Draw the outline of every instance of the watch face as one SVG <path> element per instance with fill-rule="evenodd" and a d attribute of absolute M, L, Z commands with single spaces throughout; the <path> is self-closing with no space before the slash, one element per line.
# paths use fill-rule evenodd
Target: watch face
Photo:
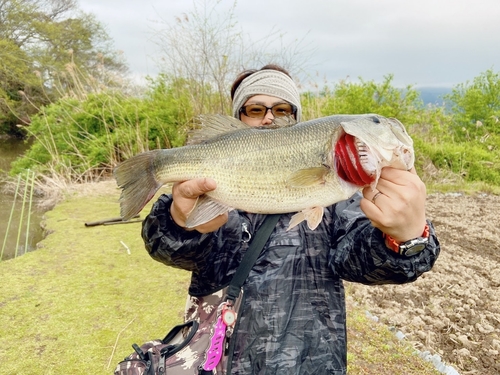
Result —
<path fill-rule="evenodd" d="M 426 247 L 426 243 L 418 243 L 420 244 L 413 245 L 413 246 L 406 249 L 406 251 L 404 251 L 403 255 L 407 256 L 411 256 L 416 254 L 420 252 Z"/>
<path fill-rule="evenodd" d="M 428 242 L 428 238 L 421 237 L 406 242 L 400 245 L 400 254 L 407 256 L 411 256 L 417 254 L 423 250 L 426 246 Z"/>

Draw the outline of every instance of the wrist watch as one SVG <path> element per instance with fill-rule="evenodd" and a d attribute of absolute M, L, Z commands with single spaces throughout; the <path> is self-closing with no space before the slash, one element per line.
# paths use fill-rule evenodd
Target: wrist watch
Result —
<path fill-rule="evenodd" d="M 397 253 L 404 256 L 411 256 L 417 254 L 423 250 L 429 242 L 430 230 L 427 223 L 421 236 L 404 242 L 399 242 L 390 236 L 384 233 L 383 235 L 385 239 L 386 245 L 388 248 Z"/>

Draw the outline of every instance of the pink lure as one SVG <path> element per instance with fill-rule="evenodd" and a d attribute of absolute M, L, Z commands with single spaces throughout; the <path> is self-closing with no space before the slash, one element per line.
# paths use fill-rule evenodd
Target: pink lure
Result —
<path fill-rule="evenodd" d="M 214 333 L 211 339 L 210 349 L 207 352 L 207 358 L 202 368 L 207 371 L 212 371 L 217 365 L 220 361 L 222 357 L 223 351 L 223 344 L 225 336 L 226 328 L 226 324 L 223 322 L 222 317 L 219 317 L 216 324 L 214 328 Z"/>

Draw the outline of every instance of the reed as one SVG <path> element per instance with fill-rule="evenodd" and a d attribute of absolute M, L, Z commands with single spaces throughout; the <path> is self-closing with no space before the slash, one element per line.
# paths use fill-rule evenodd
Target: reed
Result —
<path fill-rule="evenodd" d="M 26 188 L 27 187 L 29 182 L 29 187 L 30 191 L 29 196 L 29 203 L 27 215 L 27 223 L 26 227 L 25 244 L 25 253 L 27 253 L 29 240 L 30 226 L 32 211 L 33 195 L 34 191 L 35 173 L 32 171 L 28 169 L 27 174 Z"/>
<path fill-rule="evenodd" d="M 19 247 L 21 242 L 23 230 L 25 234 L 24 253 L 28 250 L 30 234 L 31 221 L 35 184 L 35 172 L 30 169 L 26 170 L 24 177 L 21 173 L 17 175 L 17 180 L 13 197 L 13 201 L 0 254 L 0 261 L 3 260 L 4 255 L 11 228 L 14 221 L 14 213 L 18 205 L 18 198 L 22 197 L 19 220 L 17 228 L 17 233 L 16 242 L 14 250 L 14 257 L 19 256 Z"/>
<path fill-rule="evenodd" d="M 26 184 L 27 183 L 29 170 L 27 170 L 26 180 L 24 188 L 23 200 L 22 201 L 21 208 L 20 221 L 19 219 L 18 231 L 15 249 L 15 258 L 17 257 L 18 253 L 19 245 L 22 229 L 24 214 L 24 210 L 25 208 L 27 191 Z"/>
<path fill-rule="evenodd" d="M 3 258 L 3 256 L 11 224 L 16 203 L 18 193 L 20 184 L 21 182 L 21 176 L 19 173 L 18 177 L 14 198 L 11 210 L 8 221 L 3 243 L 2 248 L 0 255 L 0 262 Z"/>

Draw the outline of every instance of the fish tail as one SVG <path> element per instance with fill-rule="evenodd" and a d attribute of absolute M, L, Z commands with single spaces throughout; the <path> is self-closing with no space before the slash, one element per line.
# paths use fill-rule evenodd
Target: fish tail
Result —
<path fill-rule="evenodd" d="M 132 157 L 118 165 L 114 170 L 113 173 L 118 185 L 122 190 L 120 198 L 120 213 L 123 220 L 128 220 L 140 212 L 148 202 L 152 199 L 156 192 L 163 184 L 156 179 L 154 163 L 158 150 L 141 153 Z"/>

